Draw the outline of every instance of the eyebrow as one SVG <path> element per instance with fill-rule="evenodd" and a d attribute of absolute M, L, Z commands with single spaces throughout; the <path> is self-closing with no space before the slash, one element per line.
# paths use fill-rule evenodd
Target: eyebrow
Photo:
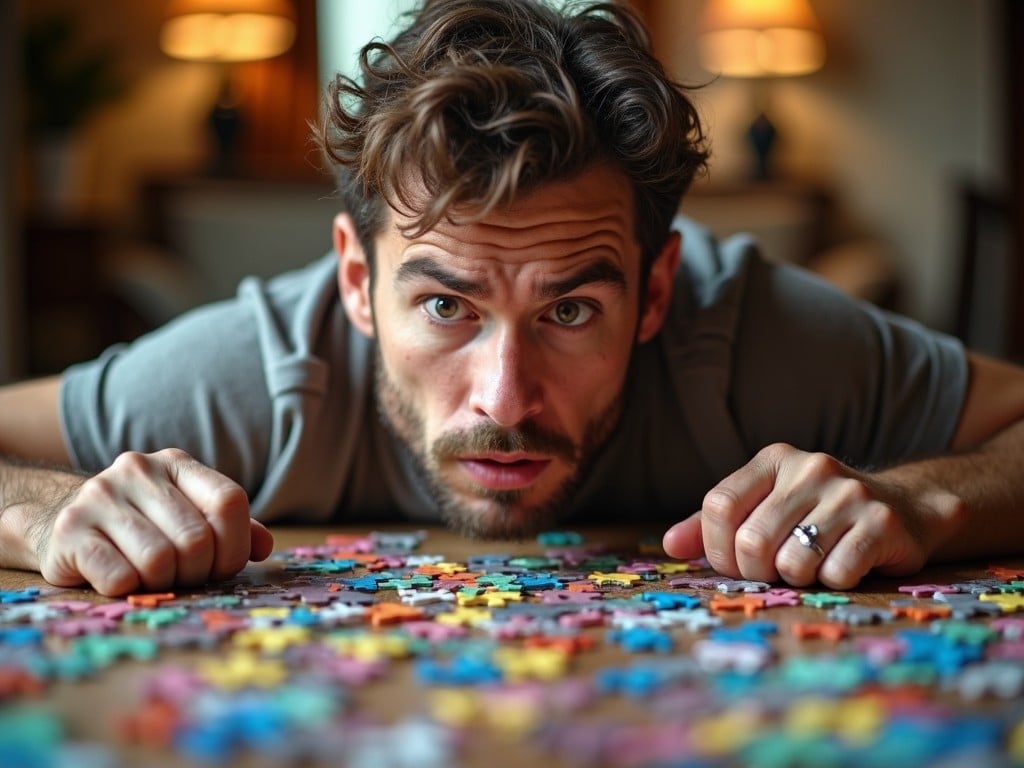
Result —
<path fill-rule="evenodd" d="M 616 265 L 606 259 L 601 259 L 588 264 L 577 272 L 564 278 L 542 284 L 537 292 L 541 299 L 554 299 L 569 293 L 585 285 L 602 284 L 615 288 L 620 293 L 625 291 L 627 283 L 623 271 Z M 473 298 L 484 298 L 489 292 L 486 286 L 460 277 L 446 269 L 435 260 L 428 257 L 417 257 L 400 264 L 395 277 L 395 284 L 411 281 L 417 278 L 424 277 L 434 280 L 453 292 Z"/>
<path fill-rule="evenodd" d="M 559 280 L 543 284 L 538 292 L 541 298 L 548 299 L 555 299 L 586 285 L 601 284 L 615 288 L 617 292 L 622 293 L 626 290 L 626 279 L 622 269 L 605 258 L 590 263 L 576 273 Z"/>
<path fill-rule="evenodd" d="M 395 276 L 395 283 L 399 284 L 423 277 L 434 280 L 453 292 L 475 298 L 485 297 L 488 291 L 483 285 L 462 278 L 445 269 L 439 262 L 427 257 L 416 257 L 408 260 L 400 265 Z"/>

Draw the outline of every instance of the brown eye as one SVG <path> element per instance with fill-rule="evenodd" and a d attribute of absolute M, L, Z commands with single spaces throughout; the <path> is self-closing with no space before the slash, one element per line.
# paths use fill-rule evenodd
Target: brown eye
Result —
<path fill-rule="evenodd" d="M 453 298 L 440 296 L 434 298 L 429 302 L 428 306 L 432 314 L 441 319 L 452 319 L 458 314 L 459 308 L 459 304 L 457 300 Z"/>
<path fill-rule="evenodd" d="M 562 302 L 555 306 L 554 314 L 557 321 L 562 324 L 567 325 L 572 325 L 577 322 L 581 314 L 581 308 L 579 303 L 575 302 Z"/>

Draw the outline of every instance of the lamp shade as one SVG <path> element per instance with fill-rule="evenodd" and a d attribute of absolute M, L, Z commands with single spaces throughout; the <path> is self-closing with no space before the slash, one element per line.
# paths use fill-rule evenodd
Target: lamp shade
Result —
<path fill-rule="evenodd" d="M 701 65 L 710 72 L 735 77 L 795 76 L 810 73 L 822 68 L 825 58 L 824 40 L 814 13 L 807 0 L 709 0 L 702 16 L 697 44 Z"/>
<path fill-rule="evenodd" d="M 205 61 L 238 62 L 271 58 L 288 50 L 295 38 L 294 10 L 287 0 L 169 0 L 160 37 L 160 46 L 165 53 L 176 58 Z"/>

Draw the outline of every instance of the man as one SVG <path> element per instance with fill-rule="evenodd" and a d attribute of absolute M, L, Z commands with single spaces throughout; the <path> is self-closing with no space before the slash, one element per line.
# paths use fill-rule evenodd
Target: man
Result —
<path fill-rule="evenodd" d="M 109 595 L 222 579 L 270 553 L 271 538 L 259 520 L 443 519 L 472 536 L 521 536 L 563 520 L 665 520 L 665 551 L 684 559 L 705 554 L 717 570 L 731 576 L 849 588 L 871 570 L 909 574 L 930 559 L 1019 552 L 1024 535 L 1014 516 L 1024 498 L 1024 375 L 1016 367 L 968 354 L 950 338 L 852 301 L 796 269 L 767 265 L 745 239 L 719 245 L 691 222 L 673 220 L 681 196 L 707 157 L 695 108 L 650 55 L 644 30 L 630 13 L 616 6 L 584 8 L 563 16 L 529 0 L 430 1 L 394 41 L 365 48 L 360 83 L 336 80 L 319 140 L 337 167 L 344 212 L 334 222 L 334 255 L 269 283 L 244 282 L 236 299 L 192 312 L 145 338 L 52 378 L 0 390 L 0 451 L 12 457 L 0 465 L 0 565 L 36 569 L 55 585 L 87 582 Z"/>

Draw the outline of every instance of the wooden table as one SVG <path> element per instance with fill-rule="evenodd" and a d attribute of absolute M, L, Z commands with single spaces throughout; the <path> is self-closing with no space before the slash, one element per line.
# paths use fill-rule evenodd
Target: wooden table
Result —
<path fill-rule="evenodd" d="M 602 670 L 657 663 L 666 669 L 693 655 L 694 644 L 707 638 L 709 630 L 668 629 L 675 645 L 671 653 L 629 653 L 609 640 L 611 628 L 607 625 L 580 630 L 594 645 L 570 658 L 567 678 L 515 686 L 522 690 L 547 690 L 542 713 L 496 708 L 505 687 L 429 686 L 418 680 L 415 659 L 389 660 L 382 678 L 365 685 L 343 685 L 345 706 L 337 722 L 393 725 L 413 717 L 448 720 L 444 727 L 461 733 L 457 765 L 571 765 L 564 752 L 574 750 L 584 764 L 641 765 L 595 744 L 602 739 L 634 740 L 633 754 L 672 748 L 652 746 L 652 740 L 664 737 L 666 719 L 678 722 L 679 744 L 691 750 L 696 743 L 708 758 L 727 765 L 749 763 L 736 757 L 741 744 L 755 736 L 766 738 L 773 731 L 793 735 L 797 707 L 820 700 L 823 708 L 850 701 L 875 701 L 889 714 L 945 706 L 953 713 L 982 713 L 989 717 L 1024 719 L 1017 702 L 990 697 L 971 703 L 937 683 L 906 685 L 870 683 L 844 693 L 779 689 L 768 696 L 761 685 L 740 696 L 709 692 L 729 675 L 710 672 L 641 697 L 596 692 L 559 712 L 554 694 L 569 696 L 573 684 L 592 688 Z M 148 701 L 144 688 L 158 670 L 174 667 L 195 670 L 213 658 L 227 664 L 233 641 L 228 637 L 211 650 L 162 650 L 155 661 L 119 661 L 83 680 L 50 681 L 39 695 L 9 697 L 0 707 L 0 738 L 4 714 L 19 706 L 45 707 L 59 714 L 67 741 L 107 744 L 123 765 L 178 766 L 195 764 L 178 750 L 126 743 L 123 727 Z M 724 626 L 738 628 L 754 620 L 775 622 L 778 631 L 768 639 L 775 653 L 774 670 L 794 658 L 856 657 L 854 636 L 889 636 L 906 630 L 927 630 L 931 624 L 901 617 L 883 625 L 850 628 L 845 640 L 799 639 L 794 633 L 795 625 L 828 621 L 825 609 L 803 606 L 766 609 L 749 618 L 737 612 L 720 613 Z M 912 578 L 898 581 L 870 579 L 848 596 L 857 604 L 888 608 L 893 601 L 909 598 L 897 590 L 900 584 L 946 584 L 986 577 L 984 564 L 932 568 Z M 443 555 L 446 561 L 464 563 L 469 557 L 489 552 L 517 556 L 541 555 L 545 549 L 535 541 L 485 543 L 463 539 L 441 529 L 430 529 L 416 553 Z M 232 585 L 213 585 L 202 593 L 177 596 L 194 614 L 196 600 L 246 586 L 263 592 L 294 581 L 297 573 L 284 570 L 284 561 L 276 559 L 264 564 L 251 564 Z M 579 530 L 587 547 L 603 542 L 611 552 L 634 552 L 638 541 L 660 536 L 661 530 L 635 528 Z M 275 528 L 276 554 L 301 545 L 321 545 L 329 534 L 368 535 L 369 528 Z M 0 570 L 0 589 L 6 591 L 47 586 L 36 574 Z M 713 590 L 675 588 L 652 582 L 613 592 L 627 598 L 648 589 L 695 594 L 706 606 L 717 593 Z M 263 766 L 281 764 L 269 751 L 249 749 L 220 764 Z M 40 602 L 77 600 L 113 603 L 87 590 L 64 590 L 38 598 Z M 332 759 L 311 764 L 361 765 L 348 749 L 352 738 L 333 748 Z M 77 640 L 58 637 L 49 626 L 44 643 L 51 653 L 65 653 Z M 123 625 L 117 632 L 150 637 L 159 630 Z M 728 761 L 712 738 L 733 740 Z M 372 529 L 391 533 L 418 529 L 408 526 Z M 321 581 L 337 581 L 353 573 L 319 577 Z M 583 739 L 591 733 L 590 743 L 567 746 L 571 739 Z M 514 717 L 525 717 L 530 726 L 516 727 Z M 664 560 L 652 551 L 638 559 Z M 970 619 L 969 624 L 988 625 L 991 619 Z M 487 633 L 475 628 L 470 635 L 484 639 Z M 501 643 L 521 648 L 523 639 Z M 395 600 L 393 590 L 376 599 Z M 823 715 L 818 730 L 828 727 Z"/>

